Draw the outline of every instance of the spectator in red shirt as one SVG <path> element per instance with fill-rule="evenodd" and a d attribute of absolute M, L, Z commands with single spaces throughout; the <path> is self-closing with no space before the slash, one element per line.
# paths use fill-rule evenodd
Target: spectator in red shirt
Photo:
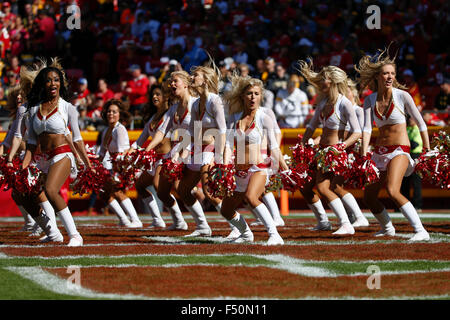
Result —
<path fill-rule="evenodd" d="M 422 99 L 419 87 L 417 83 L 415 81 L 413 72 L 409 69 L 406 69 L 403 73 L 403 78 L 408 89 L 409 90 L 407 90 L 414 100 L 415 104 L 419 110 L 420 111 L 422 111 L 423 107 Z"/>
<path fill-rule="evenodd" d="M 8 2 L 4 2 L 2 5 L 2 10 L 5 16 L 4 15 L 4 19 L 5 23 L 9 23 L 15 20 L 16 19 L 16 15 L 15 14 L 11 12 L 11 4 Z"/>
<path fill-rule="evenodd" d="M 47 50 L 51 50 L 55 49 L 56 45 L 55 28 L 55 22 L 52 18 L 48 16 L 46 10 L 41 8 L 38 12 L 38 20 L 39 28 L 43 33 L 43 42 L 46 49 Z"/>
<path fill-rule="evenodd" d="M 76 93 L 77 93 L 77 97 L 75 101 L 75 105 L 87 105 L 87 97 L 90 93 L 89 89 L 88 88 L 88 82 L 86 78 L 80 78 L 78 81 L 78 87 Z"/>
<path fill-rule="evenodd" d="M 138 64 L 134 64 L 130 66 L 129 70 L 132 76 L 132 79 L 128 81 L 124 90 L 124 95 L 128 96 L 130 107 L 130 113 L 137 116 L 141 112 L 148 100 L 147 94 L 149 86 L 149 81 L 146 75 L 141 73 L 141 68 Z"/>
<path fill-rule="evenodd" d="M 329 60 L 328 65 L 336 66 L 349 73 L 353 70 L 353 60 L 352 56 L 345 48 L 346 43 L 344 39 L 337 35 L 333 35 L 331 39 L 332 46 L 332 50 L 328 56 Z"/>
<path fill-rule="evenodd" d="M 95 97 L 98 99 L 102 99 L 104 103 L 113 98 L 114 97 L 114 93 L 110 88 L 109 90 L 108 85 L 105 79 L 101 78 L 98 81 L 98 89 L 96 93 L 95 92 Z"/>

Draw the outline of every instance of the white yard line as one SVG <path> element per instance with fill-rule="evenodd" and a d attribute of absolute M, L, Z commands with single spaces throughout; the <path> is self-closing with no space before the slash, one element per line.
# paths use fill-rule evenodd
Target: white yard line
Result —
<path fill-rule="evenodd" d="M 62 279 L 38 267 L 7 267 L 6 269 L 15 273 L 27 279 L 32 281 L 45 289 L 59 294 L 79 296 L 89 298 L 114 299 L 134 299 L 132 300 L 141 299 L 149 299 L 144 296 L 126 294 L 128 295 L 110 294 L 98 293 L 74 284 L 66 279 Z M 68 273 L 68 278 L 71 276 Z"/>

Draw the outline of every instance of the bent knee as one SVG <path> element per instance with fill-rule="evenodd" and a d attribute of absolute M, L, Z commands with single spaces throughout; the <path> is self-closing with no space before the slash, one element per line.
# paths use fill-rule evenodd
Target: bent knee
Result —
<path fill-rule="evenodd" d="M 246 193 L 244 198 L 247 203 L 253 208 L 257 208 L 256 207 L 261 204 L 261 201 L 259 201 L 258 197 L 255 195 L 251 193 Z"/>
<path fill-rule="evenodd" d="M 59 196 L 59 189 L 56 188 L 52 186 L 46 186 L 45 189 L 45 193 L 48 198 L 53 199 L 58 196 Z"/>

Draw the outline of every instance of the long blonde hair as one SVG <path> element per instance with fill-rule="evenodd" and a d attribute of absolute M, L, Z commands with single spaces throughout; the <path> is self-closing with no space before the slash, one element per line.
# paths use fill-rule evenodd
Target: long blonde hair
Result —
<path fill-rule="evenodd" d="M 188 91 L 191 96 L 198 96 L 197 92 L 195 91 L 191 85 L 191 82 L 189 73 L 183 70 L 184 71 L 173 71 L 170 75 L 168 82 L 170 84 L 172 78 L 175 77 L 179 77 L 187 86 Z M 177 98 L 174 99 L 177 100 Z"/>
<path fill-rule="evenodd" d="M 232 85 L 232 89 L 226 92 L 224 96 L 225 104 L 227 105 L 230 115 L 240 112 L 244 110 L 244 104 L 243 95 L 248 88 L 252 87 L 257 86 L 261 88 L 261 103 L 263 98 L 264 88 L 263 82 L 259 79 L 253 78 L 249 76 L 244 77 L 240 76 L 236 71 L 230 77 Z"/>
<path fill-rule="evenodd" d="M 5 109 L 9 111 L 9 117 L 13 119 L 15 119 L 17 110 L 19 106 L 17 102 L 17 97 L 22 94 L 22 98 L 23 100 L 23 96 L 22 91 L 20 85 L 16 85 L 8 90 L 7 99 L 7 103 Z"/>
<path fill-rule="evenodd" d="M 308 63 L 305 61 L 301 60 L 298 62 L 299 66 L 299 72 L 304 76 L 306 80 L 318 90 L 318 96 L 317 101 L 319 102 L 325 99 L 327 99 L 330 104 L 334 105 L 337 101 L 339 94 L 346 96 L 348 87 L 348 78 L 346 73 L 341 69 L 335 66 L 328 66 L 324 67 L 318 72 L 313 71 L 313 64 L 312 59 L 308 59 L 311 61 Z M 331 82 L 329 93 L 325 95 L 320 89 L 320 83 L 325 79 L 329 79 Z"/>
<path fill-rule="evenodd" d="M 361 92 L 368 86 L 371 91 L 377 92 L 378 90 L 377 76 L 381 72 L 381 68 L 387 65 L 392 65 L 396 70 L 395 57 L 391 59 L 388 53 L 389 47 L 382 50 L 378 50 L 378 55 L 372 56 L 366 55 L 360 59 L 357 67 L 355 64 L 355 70 L 359 73 L 359 77 L 360 91 Z M 393 82 L 393 87 L 401 89 L 407 89 L 407 87 L 400 84 L 395 78 Z"/>
<path fill-rule="evenodd" d="M 359 106 L 361 104 L 360 102 L 359 93 L 357 89 L 357 85 L 353 80 L 349 79 L 347 81 L 349 89 L 353 95 L 354 103 Z M 346 95 L 348 99 L 348 95 L 346 93 Z"/>
<path fill-rule="evenodd" d="M 221 74 L 220 70 L 216 65 L 210 55 L 209 57 L 209 61 L 206 65 L 202 66 L 196 66 L 192 67 L 190 71 L 192 75 L 195 71 L 200 72 L 202 72 L 206 83 L 207 90 L 210 92 L 217 94 L 219 93 L 219 83 L 221 78 Z"/>

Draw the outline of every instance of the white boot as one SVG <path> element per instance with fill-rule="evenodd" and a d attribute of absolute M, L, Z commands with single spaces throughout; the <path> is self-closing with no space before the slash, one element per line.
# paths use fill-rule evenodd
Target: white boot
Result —
<path fill-rule="evenodd" d="M 369 226 L 369 222 L 368 221 L 363 214 L 356 200 L 352 194 L 350 193 L 346 193 L 341 199 L 344 206 L 347 212 L 354 215 L 356 219 L 353 223 L 352 222 L 353 227 L 365 227 Z"/>
<path fill-rule="evenodd" d="M 145 207 L 150 213 L 153 219 L 153 221 L 150 227 L 159 228 L 163 228 L 167 227 L 162 217 L 157 203 L 155 199 L 151 194 L 150 196 L 142 199 Z"/>
<path fill-rule="evenodd" d="M 262 198 L 262 200 L 268 209 L 274 221 L 276 226 L 285 226 L 285 223 L 281 216 L 276 200 L 272 192 L 267 192 Z"/>
<path fill-rule="evenodd" d="M 71 247 L 78 247 L 83 245 L 83 240 L 77 229 L 70 211 L 68 207 L 66 207 L 57 213 L 61 220 L 69 236 L 70 240 L 68 245 L 66 246 Z"/>
<path fill-rule="evenodd" d="M 395 229 L 387 212 L 385 208 L 384 207 L 383 211 L 377 214 L 374 214 L 374 216 L 378 221 L 380 223 L 381 229 L 374 235 L 375 237 L 388 236 L 394 236 L 395 234 Z"/>
<path fill-rule="evenodd" d="M 316 202 L 311 204 L 307 203 L 308 207 L 311 209 L 315 216 L 317 221 L 317 225 L 311 230 L 318 231 L 330 231 L 332 230 L 332 226 L 328 219 L 328 217 L 320 199 Z"/>
<path fill-rule="evenodd" d="M 231 241 L 234 243 L 254 242 L 254 236 L 245 220 L 245 218 L 237 212 L 235 212 L 235 216 L 230 220 L 227 221 L 236 228 L 240 234 L 239 237 L 236 238 Z"/>
<path fill-rule="evenodd" d="M 120 202 L 120 205 L 128 215 L 130 217 L 131 223 L 131 228 L 142 228 L 143 226 L 142 222 L 140 220 L 131 200 L 132 199 L 127 198 Z"/>
<path fill-rule="evenodd" d="M 264 204 L 260 204 L 255 208 L 253 209 L 254 213 L 258 216 L 263 223 L 269 235 L 269 238 L 267 242 L 267 245 L 280 245 L 284 244 L 284 242 L 278 232 L 274 221 L 267 208 Z"/>
<path fill-rule="evenodd" d="M 120 205 L 116 199 L 115 199 L 108 203 L 108 208 L 109 208 L 116 214 L 119 219 L 119 226 L 131 227 L 131 223 Z"/>
<path fill-rule="evenodd" d="M 40 215 L 34 218 L 36 222 L 42 229 L 46 235 L 46 237 L 45 238 L 40 241 L 42 242 L 63 242 L 63 236 L 60 231 L 56 228 L 54 228 L 54 226 L 51 222 L 49 217 L 44 213 L 41 213 Z"/>
<path fill-rule="evenodd" d="M 426 241 L 430 240 L 430 237 L 428 233 L 423 226 L 419 216 L 416 210 L 412 204 L 410 203 L 412 202 L 406 202 L 401 208 L 400 206 L 400 210 L 404 216 L 408 219 L 409 223 L 413 226 L 415 232 L 414 236 L 409 239 L 409 241 Z"/>
<path fill-rule="evenodd" d="M 32 231 L 35 224 L 35 222 L 33 218 L 31 216 L 22 205 L 18 205 L 19 210 L 21 213 L 25 221 L 25 222 L 24 226 L 18 231 L 24 232 L 28 231 Z"/>
<path fill-rule="evenodd" d="M 341 198 L 337 198 L 332 201 L 328 203 L 330 207 L 339 219 L 340 227 L 338 230 L 332 233 L 334 235 L 351 235 L 355 233 L 355 231 L 349 220 L 349 219 L 342 202 L 340 199 Z"/>
<path fill-rule="evenodd" d="M 168 212 L 169 212 L 172 218 L 173 222 L 173 224 L 166 229 L 170 231 L 175 230 L 188 230 L 188 226 L 184 219 L 175 197 L 171 194 L 170 195 L 174 201 L 174 205 L 172 207 L 168 208 Z"/>
<path fill-rule="evenodd" d="M 204 213 L 200 203 L 197 199 L 192 206 L 186 206 L 189 211 L 193 217 L 195 221 L 197 226 L 195 231 L 194 232 L 190 234 L 185 236 L 186 237 L 203 236 L 211 236 L 212 232 L 212 231 L 208 224 Z"/>

